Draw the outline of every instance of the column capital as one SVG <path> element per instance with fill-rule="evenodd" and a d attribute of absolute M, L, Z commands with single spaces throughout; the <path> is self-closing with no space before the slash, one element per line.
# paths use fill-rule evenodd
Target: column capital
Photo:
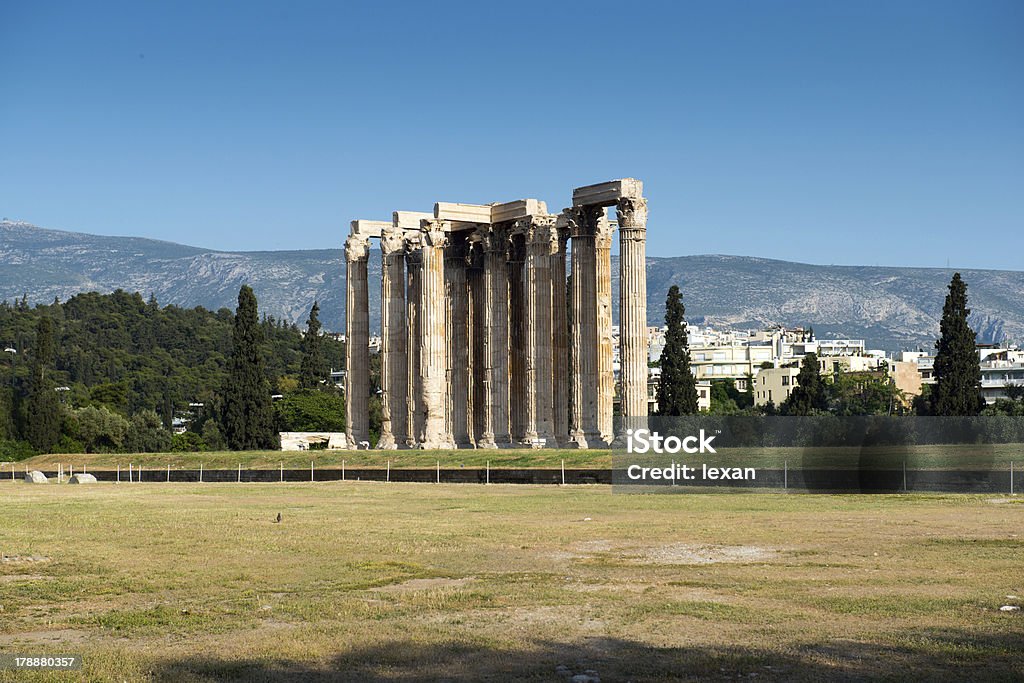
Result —
<path fill-rule="evenodd" d="M 436 219 L 422 220 L 421 227 L 423 243 L 421 246 L 436 247 L 444 247 L 449 244 L 450 222 Z"/>
<path fill-rule="evenodd" d="M 552 254 L 559 248 L 559 233 L 556 227 L 556 216 L 537 216 L 532 218 L 526 232 L 527 244 L 542 246 Z"/>
<path fill-rule="evenodd" d="M 621 197 L 617 203 L 617 218 L 620 228 L 635 229 L 646 229 L 648 212 L 646 199 L 642 197 Z"/>
<path fill-rule="evenodd" d="M 364 235 L 354 234 L 350 234 L 345 243 L 345 248 L 346 260 L 350 262 L 357 261 L 368 260 L 370 242 L 368 237 Z"/>
<path fill-rule="evenodd" d="M 585 237 L 594 235 L 600 219 L 604 217 L 604 211 L 603 207 L 592 205 L 586 206 L 576 206 L 564 209 L 563 214 L 571 237 Z"/>
<path fill-rule="evenodd" d="M 404 252 L 406 248 L 406 243 L 404 230 L 397 228 L 391 228 L 382 230 L 380 242 L 382 253 L 385 257 Z"/>

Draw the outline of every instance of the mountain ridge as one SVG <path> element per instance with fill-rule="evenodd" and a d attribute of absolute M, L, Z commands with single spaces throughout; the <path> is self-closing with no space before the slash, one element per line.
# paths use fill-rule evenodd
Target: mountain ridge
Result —
<path fill-rule="evenodd" d="M 42 228 L 25 221 L 0 220 L 0 299 L 13 300 L 27 294 L 30 302 L 41 303 L 87 291 L 109 292 L 118 289 L 155 295 L 161 304 L 233 308 L 241 284 L 251 284 L 259 297 L 261 313 L 302 325 L 314 300 L 319 300 L 325 329 L 342 330 L 345 283 L 343 249 L 228 251 L 201 248 L 148 238 L 98 235 Z M 869 347 L 890 350 L 933 346 L 947 283 L 955 269 L 882 266 L 824 265 L 724 254 L 648 258 L 648 323 L 659 326 L 663 318 L 665 292 L 673 283 L 680 286 L 691 322 L 734 327 L 761 327 L 773 324 L 812 325 L 820 336 L 839 335 L 866 339 Z M 1024 341 L 1024 272 L 994 269 L 959 269 L 970 286 L 971 321 L 983 342 Z M 379 297 L 380 257 L 376 250 L 370 257 L 371 326 L 379 325 Z M 617 258 L 613 256 L 613 312 L 617 320 Z"/>

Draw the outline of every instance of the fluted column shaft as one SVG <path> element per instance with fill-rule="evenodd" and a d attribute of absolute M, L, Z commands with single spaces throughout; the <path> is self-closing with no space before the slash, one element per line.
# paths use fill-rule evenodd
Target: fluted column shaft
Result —
<path fill-rule="evenodd" d="M 365 236 L 352 234 L 345 243 L 346 265 L 346 376 L 345 380 L 346 434 L 349 448 L 357 448 L 369 441 L 369 414 L 368 407 L 370 387 L 369 342 L 369 303 L 367 273 L 369 241 Z"/>
<path fill-rule="evenodd" d="M 565 226 L 559 226 L 556 232 L 557 243 L 550 257 L 552 340 L 552 428 L 558 446 L 568 442 L 569 428 L 568 424 L 569 416 L 569 331 L 567 313 L 566 249 L 569 232 Z"/>
<path fill-rule="evenodd" d="M 490 448 L 506 446 L 510 443 L 509 420 L 509 360 L 508 313 L 509 293 L 507 267 L 507 231 L 495 225 L 485 233 L 484 247 L 485 251 L 487 333 L 485 338 L 487 365 L 486 372 L 486 393 L 485 428 L 480 447 Z"/>
<path fill-rule="evenodd" d="M 555 217 L 541 216 L 530 219 L 526 231 L 526 265 L 524 271 L 525 296 L 526 388 L 526 427 L 525 440 L 530 446 L 555 445 L 552 418 L 553 403 L 552 348 L 552 310 L 551 256 L 557 245 L 557 234 L 554 228 Z"/>
<path fill-rule="evenodd" d="M 486 400 L 487 383 L 486 338 L 487 334 L 486 293 L 487 282 L 484 261 L 483 246 L 478 235 L 474 234 L 470 242 L 467 270 L 467 280 L 470 304 L 469 342 L 470 352 L 470 439 L 475 444 L 481 443 L 486 429 L 487 398 Z"/>
<path fill-rule="evenodd" d="M 598 354 L 598 376 L 599 384 L 598 407 L 598 426 L 602 441 L 610 444 L 613 434 L 614 370 L 614 349 L 612 331 L 613 324 L 611 300 L 611 266 L 610 253 L 612 234 L 610 222 L 602 216 L 599 220 L 595 236 L 597 279 L 597 290 L 596 294 L 599 349 Z"/>
<path fill-rule="evenodd" d="M 510 401 L 509 406 L 511 439 L 512 443 L 523 445 L 526 440 L 527 407 L 528 399 L 526 382 L 527 360 L 526 319 L 526 257 L 525 236 L 520 232 L 513 232 L 510 239 L 507 264 L 509 287 L 509 334 L 510 354 L 508 366 L 510 370 Z"/>
<path fill-rule="evenodd" d="M 447 351 L 445 303 L 444 253 L 448 240 L 442 221 L 425 221 L 421 247 L 420 318 L 420 393 L 422 398 L 423 436 L 421 447 L 425 449 L 453 448 L 446 424 L 447 378 Z"/>
<path fill-rule="evenodd" d="M 465 236 L 453 234 L 449 238 L 449 243 L 445 248 L 445 259 L 444 263 L 447 359 L 446 426 L 449 441 L 461 448 L 472 447 L 469 435 L 469 393 L 470 389 L 469 364 L 470 348 L 468 324 L 469 320 L 469 305 L 466 268 L 467 248 Z"/>
<path fill-rule="evenodd" d="M 405 444 L 407 432 L 406 401 L 408 377 L 405 290 L 405 265 L 404 242 L 400 230 L 384 231 L 381 238 L 382 261 L 381 334 L 382 339 L 381 360 L 382 414 L 381 435 L 377 447 L 383 449 L 394 449 Z"/>
<path fill-rule="evenodd" d="M 407 428 L 406 444 L 410 447 L 417 447 L 423 439 L 423 412 L 421 408 L 420 377 L 421 319 L 420 311 L 421 299 L 422 260 L 420 250 L 420 237 L 407 240 L 406 249 L 407 277 L 407 298 L 406 302 L 407 318 L 407 367 L 406 410 Z"/>
<path fill-rule="evenodd" d="M 646 253 L 646 237 L 647 203 L 644 198 L 621 198 L 617 207 L 619 230 L 620 258 L 620 338 L 621 414 L 626 417 L 646 417 L 648 413 L 647 382 L 648 376 Z"/>
<path fill-rule="evenodd" d="M 597 306 L 597 257 L 595 239 L 596 224 L 600 211 L 585 207 L 575 207 L 566 212 L 571 233 L 571 323 L 570 366 L 571 385 L 570 402 L 570 437 L 579 448 L 586 448 L 600 441 L 598 418 L 598 398 L 599 392 L 598 359 L 599 348 Z"/>

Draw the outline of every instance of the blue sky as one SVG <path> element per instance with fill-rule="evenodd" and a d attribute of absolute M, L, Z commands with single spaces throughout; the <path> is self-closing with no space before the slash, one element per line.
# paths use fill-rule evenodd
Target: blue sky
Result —
<path fill-rule="evenodd" d="M 0 0 L 0 215 L 54 228 L 150 237 L 227 250 L 340 247 L 351 218 L 388 218 L 392 209 L 429 210 L 435 200 L 486 202 L 538 196 L 555 212 L 568 204 L 572 187 L 627 175 L 644 179 L 650 203 L 649 254 L 731 253 L 818 263 L 1013 268 L 1024 263 L 1024 2 L 832 2 L 533 3 L 153 2 L 94 3 Z"/>

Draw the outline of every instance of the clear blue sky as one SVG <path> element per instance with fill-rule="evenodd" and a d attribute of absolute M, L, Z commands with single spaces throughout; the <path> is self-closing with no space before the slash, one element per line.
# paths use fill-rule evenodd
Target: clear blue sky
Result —
<path fill-rule="evenodd" d="M 351 218 L 388 218 L 393 209 L 429 210 L 435 200 L 486 202 L 538 196 L 555 212 L 568 204 L 572 187 L 626 175 L 644 179 L 650 201 L 649 254 L 729 253 L 822 263 L 1024 268 L 1024 2 L 1019 1 L 606 3 L 516 2 L 489 3 L 197 2 L 54 3 L 34 0 L 0 0 L 0 215 L 54 228 L 151 237 L 228 250 L 339 247 Z"/>

